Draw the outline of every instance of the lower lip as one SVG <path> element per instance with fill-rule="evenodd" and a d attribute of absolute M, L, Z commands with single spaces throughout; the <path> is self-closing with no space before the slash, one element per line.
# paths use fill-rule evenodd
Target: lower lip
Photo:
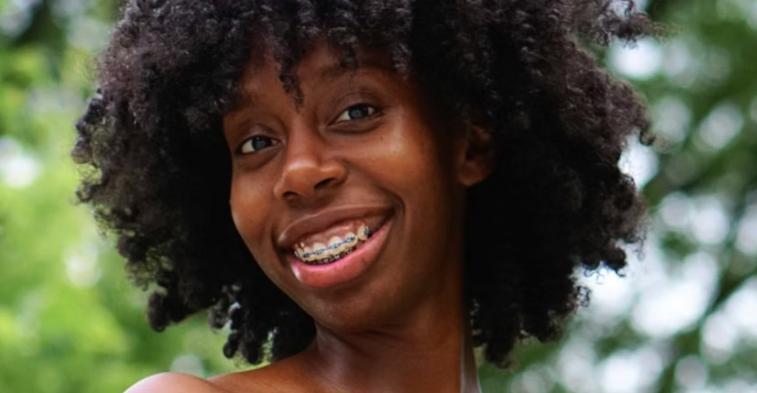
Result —
<path fill-rule="evenodd" d="M 322 265 L 310 265 L 303 262 L 291 254 L 286 257 L 292 270 L 297 279 L 306 286 L 319 289 L 326 288 L 345 283 L 354 280 L 367 270 L 378 255 L 386 239 L 390 222 L 388 220 L 384 225 L 356 250 L 344 257 L 331 263 Z"/>

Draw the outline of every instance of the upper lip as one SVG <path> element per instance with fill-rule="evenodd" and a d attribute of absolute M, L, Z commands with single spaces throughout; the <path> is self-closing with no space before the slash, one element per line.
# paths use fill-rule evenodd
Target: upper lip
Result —
<path fill-rule="evenodd" d="M 389 215 L 389 208 L 382 206 L 343 206 L 324 210 L 311 214 L 305 215 L 296 219 L 289 223 L 279 235 L 277 241 L 277 245 L 283 249 L 288 249 L 295 245 L 297 241 L 309 235 L 324 231 L 337 224 L 344 221 L 375 217 L 385 218 Z"/>

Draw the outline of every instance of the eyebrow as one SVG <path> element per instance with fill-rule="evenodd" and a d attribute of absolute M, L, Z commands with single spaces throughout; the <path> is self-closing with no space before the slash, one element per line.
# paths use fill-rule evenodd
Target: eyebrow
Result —
<path fill-rule="evenodd" d="M 340 78 L 346 74 L 351 74 L 356 75 L 362 70 L 366 70 L 377 71 L 385 77 L 393 77 L 397 75 L 396 71 L 387 68 L 385 64 L 375 59 L 367 58 L 368 59 L 357 60 L 357 66 L 353 68 L 342 65 L 340 62 L 333 62 L 329 65 L 322 68 L 319 72 L 317 82 L 320 85 L 329 81 Z"/>

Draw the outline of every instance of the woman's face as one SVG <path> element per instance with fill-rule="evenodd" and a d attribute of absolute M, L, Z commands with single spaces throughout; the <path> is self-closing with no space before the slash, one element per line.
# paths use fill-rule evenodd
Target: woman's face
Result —
<path fill-rule="evenodd" d="M 242 104 L 224 119 L 224 133 L 232 156 L 233 170 L 230 207 L 238 231 L 266 275 L 320 324 L 336 329 L 354 329 L 389 322 L 428 300 L 460 289 L 462 197 L 470 172 L 465 163 L 464 144 L 442 131 L 414 83 L 389 71 L 382 56 L 361 56 L 361 67 L 355 71 L 340 66 L 339 58 L 324 44 L 310 53 L 298 67 L 299 85 L 305 99 L 298 107 L 283 89 L 276 64 L 269 59 L 260 67 L 249 67 L 243 79 Z"/>

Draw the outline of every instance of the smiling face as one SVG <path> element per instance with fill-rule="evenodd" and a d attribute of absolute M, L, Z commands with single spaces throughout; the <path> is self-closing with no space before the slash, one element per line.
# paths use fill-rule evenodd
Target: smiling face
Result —
<path fill-rule="evenodd" d="M 466 162 L 465 146 L 443 130 L 413 82 L 390 71 L 381 57 L 362 56 L 358 70 L 344 69 L 331 49 L 321 44 L 298 65 L 299 85 L 305 99 L 298 108 L 282 87 L 276 64 L 269 59 L 260 67 L 249 67 L 242 81 L 242 105 L 224 118 L 224 132 L 232 157 L 231 212 L 239 233 L 267 276 L 320 324 L 335 329 L 357 329 L 390 322 L 430 299 L 459 295 L 461 278 L 463 188 L 483 177 Z"/>

